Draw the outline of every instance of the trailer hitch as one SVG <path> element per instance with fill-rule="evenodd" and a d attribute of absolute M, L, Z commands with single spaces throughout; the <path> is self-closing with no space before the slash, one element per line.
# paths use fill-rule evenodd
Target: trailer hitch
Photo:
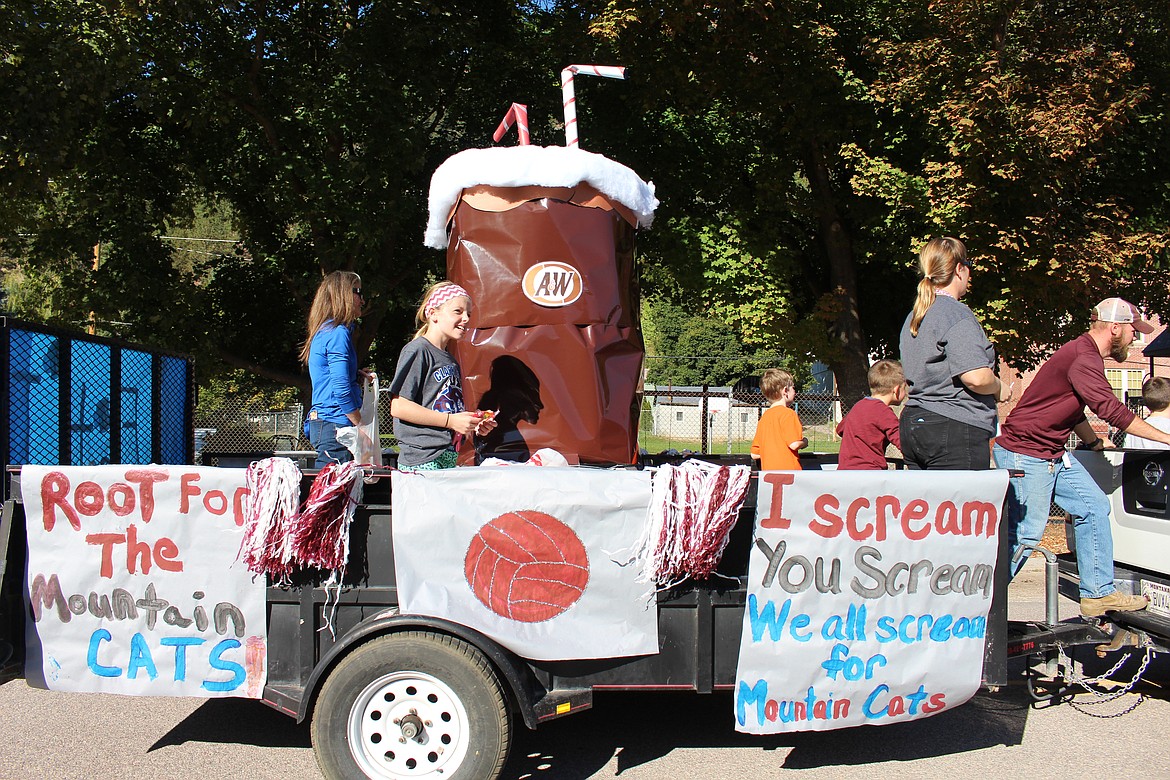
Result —
<path fill-rule="evenodd" d="M 1011 562 L 1011 569 L 1014 571 L 1024 556 L 1037 551 L 1045 557 L 1045 615 L 1044 624 L 1050 627 L 1059 624 L 1059 569 L 1057 555 L 1049 549 L 1036 545 L 1022 545 L 1013 556 Z"/>

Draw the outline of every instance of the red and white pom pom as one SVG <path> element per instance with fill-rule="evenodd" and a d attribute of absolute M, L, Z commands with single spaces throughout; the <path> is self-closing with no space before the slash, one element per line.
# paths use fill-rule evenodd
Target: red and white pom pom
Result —
<path fill-rule="evenodd" d="M 296 522 L 301 480 L 301 472 L 294 462 L 287 458 L 269 458 L 251 463 L 247 469 L 246 482 L 247 492 L 242 503 L 244 533 L 237 559 L 242 559 L 249 570 L 256 574 L 268 574 L 279 580 L 288 578 L 295 566 L 289 530 Z"/>
<path fill-rule="evenodd" d="M 323 609 L 326 629 L 335 637 L 334 618 L 349 555 L 350 528 L 356 509 L 362 498 L 364 473 L 361 467 L 352 462 L 329 464 L 319 472 L 312 485 L 297 521 L 291 531 L 294 558 L 299 565 L 327 570 L 331 573 L 322 586 L 326 592 L 326 603 Z M 335 599 L 330 610 L 329 595 L 331 588 Z"/>
<path fill-rule="evenodd" d="M 331 571 L 339 577 L 343 575 L 349 552 L 349 528 L 357 506 L 361 500 L 363 484 L 361 467 L 351 462 L 330 464 L 321 470 L 314 481 L 291 533 L 293 557 L 299 564 Z"/>
<path fill-rule="evenodd" d="M 664 465 L 654 475 L 651 499 L 645 531 L 637 544 L 634 558 L 641 570 L 637 581 L 656 583 L 662 590 L 676 585 L 689 578 L 706 579 L 717 567 L 746 496 L 750 481 L 750 469 L 745 466 L 718 466 L 697 460 L 687 460 L 680 466 Z"/>

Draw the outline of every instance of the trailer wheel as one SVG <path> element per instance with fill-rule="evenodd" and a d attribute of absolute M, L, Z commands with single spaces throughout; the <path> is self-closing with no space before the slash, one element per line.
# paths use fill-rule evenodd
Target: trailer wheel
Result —
<path fill-rule="evenodd" d="M 428 632 L 405 632 L 381 637 L 357 648 L 339 663 L 323 685 L 312 719 L 312 740 L 320 768 L 327 778 L 429 778 L 460 779 L 497 778 L 506 760 L 511 740 L 511 720 L 500 681 L 482 653 L 470 644 L 450 636 Z"/>

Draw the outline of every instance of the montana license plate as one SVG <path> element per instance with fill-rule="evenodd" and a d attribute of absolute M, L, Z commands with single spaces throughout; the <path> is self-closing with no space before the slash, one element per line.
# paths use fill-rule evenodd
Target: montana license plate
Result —
<path fill-rule="evenodd" d="M 1163 616 L 1170 617 L 1170 586 L 1160 583 L 1142 580 L 1141 585 L 1141 593 L 1149 599 L 1150 603 L 1148 609 L 1149 611 Z"/>

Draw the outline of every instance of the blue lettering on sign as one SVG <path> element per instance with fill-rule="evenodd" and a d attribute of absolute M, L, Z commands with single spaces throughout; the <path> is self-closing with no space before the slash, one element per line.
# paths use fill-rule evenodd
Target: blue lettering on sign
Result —
<path fill-rule="evenodd" d="M 235 639 L 224 639 L 213 648 L 210 655 L 209 662 L 214 669 L 232 672 L 233 676 L 231 680 L 223 681 L 204 681 L 201 687 L 211 692 L 226 692 L 234 690 L 244 683 L 246 679 L 246 670 L 240 664 L 223 659 L 222 654 L 228 650 L 240 647 L 241 643 Z"/>
<path fill-rule="evenodd" d="M 239 664 L 222 658 L 222 654 L 241 645 L 238 639 L 224 639 L 212 650 L 209 663 L 212 668 L 231 673 L 231 679 L 224 681 L 207 681 L 202 684 L 203 689 L 214 692 L 227 692 L 237 689 L 246 679 L 246 670 Z M 132 637 L 125 671 L 127 679 L 137 679 L 140 671 L 144 671 L 151 681 L 159 676 L 149 644 L 141 633 L 135 633 Z M 174 672 L 174 682 L 185 681 L 187 676 L 187 648 L 200 646 L 207 641 L 203 637 L 161 637 L 157 643 L 163 647 L 173 647 L 175 655 Z M 97 660 L 101 642 L 112 642 L 112 636 L 109 630 L 102 628 L 94 631 L 89 642 L 87 657 L 88 668 L 96 675 L 109 678 L 119 677 L 124 673 L 121 667 L 103 665 Z"/>
<path fill-rule="evenodd" d="M 796 614 L 789 623 L 792 599 L 786 599 L 777 615 L 774 601 L 768 600 L 761 611 L 756 594 L 749 594 L 748 606 L 753 642 L 761 641 L 766 630 L 772 641 L 779 641 L 787 623 L 789 635 L 798 642 L 808 642 L 812 637 L 813 631 L 800 632 L 797 630 L 807 628 L 811 622 L 810 616 L 804 613 Z"/>
<path fill-rule="evenodd" d="M 850 655 L 848 646 L 841 643 L 836 643 L 831 651 L 830 657 L 820 665 L 826 670 L 826 676 L 832 680 L 836 680 L 840 672 L 848 681 L 857 681 L 863 677 L 872 680 L 875 666 L 885 667 L 887 663 L 886 657 L 881 654 L 875 654 L 864 662 L 861 657 Z"/>
<path fill-rule="evenodd" d="M 899 619 L 889 615 L 878 617 L 875 637 L 879 643 L 898 641 L 904 644 L 912 644 L 928 640 L 935 642 L 945 642 L 955 639 L 984 639 L 986 632 L 986 618 L 981 616 L 969 617 L 955 617 L 947 614 L 936 616 L 929 614 L 920 615 L 906 614 Z"/>
<path fill-rule="evenodd" d="M 740 726 L 746 725 L 747 707 L 754 704 L 757 724 L 764 725 L 768 722 L 790 723 L 801 721 L 848 719 L 851 705 L 850 699 L 834 700 L 831 693 L 825 698 L 818 696 L 814 687 L 808 687 L 803 699 L 780 699 L 768 698 L 769 689 L 766 680 L 760 679 L 753 686 L 740 679 L 736 696 L 736 717 Z"/>
<path fill-rule="evenodd" d="M 905 695 L 890 695 L 888 702 L 879 705 L 879 698 L 890 692 L 889 685 L 881 684 L 874 689 L 864 702 L 863 709 L 866 718 L 873 720 L 884 717 L 895 717 L 904 715 L 917 716 L 920 711 L 924 714 L 930 714 L 945 707 L 945 693 L 929 694 L 921 683 L 916 691 Z"/>
<path fill-rule="evenodd" d="M 136 679 L 139 668 L 144 668 L 152 681 L 159 676 L 151 654 L 143 634 L 135 632 L 131 640 L 130 654 L 127 666 L 127 679 Z"/>
<path fill-rule="evenodd" d="M 932 641 L 939 642 L 947 641 L 948 637 L 948 628 L 952 621 L 952 616 L 943 614 L 937 619 L 930 631 L 929 635 Z M 954 637 L 966 636 L 955 632 Z"/>
<path fill-rule="evenodd" d="M 740 680 L 737 695 L 736 710 L 738 723 L 742 726 L 746 724 L 746 707 L 754 703 L 756 707 L 757 723 L 765 723 L 765 707 L 768 690 L 767 680 L 759 679 L 754 686 L 749 687 L 745 681 Z"/>
<path fill-rule="evenodd" d="M 199 637 L 166 637 L 160 639 L 160 645 L 165 646 L 171 646 L 175 647 L 175 662 L 174 681 L 185 681 L 186 677 L 186 648 L 190 646 L 197 646 L 203 644 L 206 640 Z"/>
<path fill-rule="evenodd" d="M 885 705 L 876 710 L 872 708 L 882 694 L 888 693 L 889 689 L 889 685 L 881 684 L 871 692 L 863 704 L 863 711 L 866 717 L 870 719 L 875 719 L 885 716 L 887 713 Z"/>
<path fill-rule="evenodd" d="M 120 677 L 123 671 L 117 667 L 104 666 L 98 663 L 97 656 L 101 641 L 110 641 L 113 637 L 107 629 L 101 628 L 92 633 L 87 655 L 87 663 L 89 668 L 94 674 L 104 677 Z"/>

